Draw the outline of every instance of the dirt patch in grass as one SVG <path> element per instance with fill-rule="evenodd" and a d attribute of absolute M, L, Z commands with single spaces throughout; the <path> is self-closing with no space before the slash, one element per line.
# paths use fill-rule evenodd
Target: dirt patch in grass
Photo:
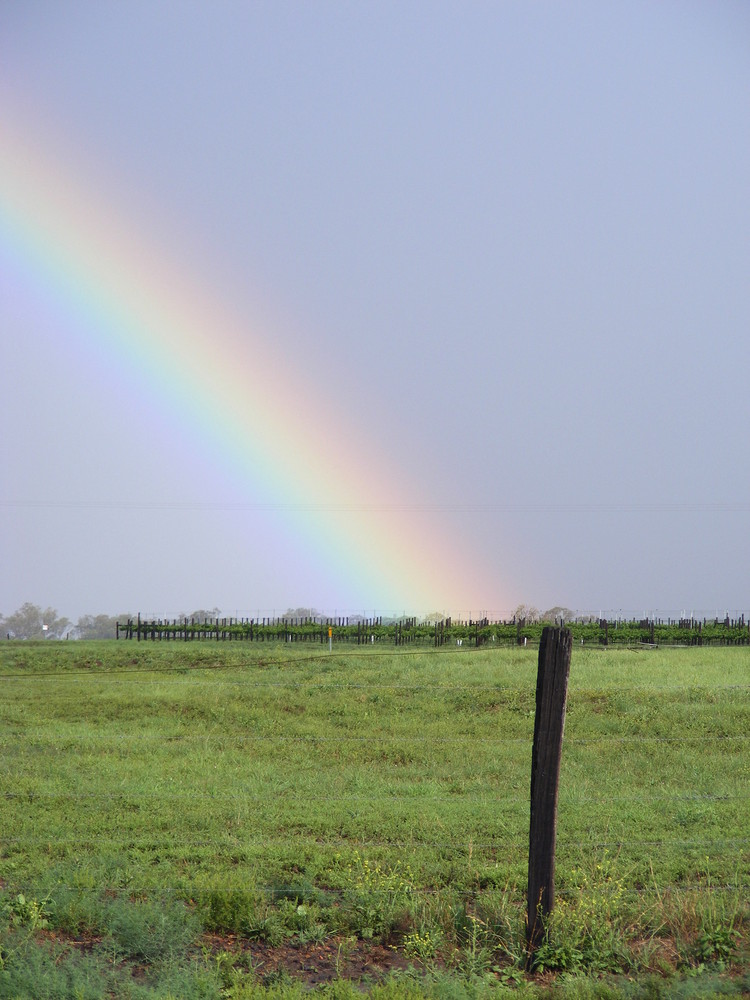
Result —
<path fill-rule="evenodd" d="M 393 971 L 406 969 L 412 964 L 394 948 L 380 944 L 350 939 L 334 938 L 318 943 L 302 943 L 293 939 L 280 945 L 259 941 L 252 941 L 234 936 L 206 935 L 202 942 L 213 954 L 228 953 L 237 956 L 238 962 L 252 969 L 259 978 L 274 977 L 285 973 L 312 986 L 329 982 L 340 977 L 353 981 L 380 980 Z"/>
<path fill-rule="evenodd" d="M 90 953 L 98 946 L 102 944 L 104 940 L 103 936 L 98 935 L 72 934 L 57 930 L 37 931 L 37 936 L 41 939 L 46 940 L 53 944 L 57 944 L 72 948 L 79 952 Z"/>
<path fill-rule="evenodd" d="M 252 972 L 260 980 L 272 980 L 286 975 L 302 981 L 309 986 L 324 984 L 340 977 L 355 982 L 381 980 L 394 970 L 405 970 L 414 964 L 395 948 L 380 944 L 347 938 L 332 938 L 320 943 L 301 943 L 293 938 L 279 945 L 230 935 L 207 934 L 200 939 L 199 946 L 203 952 L 216 958 L 225 955 L 238 967 Z M 73 935 L 55 931 L 41 931 L 38 938 L 84 953 L 90 953 L 104 942 L 101 936 Z M 135 978 L 143 978 L 147 970 L 142 964 L 130 968 Z"/>

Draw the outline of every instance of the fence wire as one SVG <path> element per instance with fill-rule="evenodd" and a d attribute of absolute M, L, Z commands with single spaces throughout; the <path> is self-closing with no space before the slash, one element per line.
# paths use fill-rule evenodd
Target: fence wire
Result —
<path fill-rule="evenodd" d="M 161 849 L 173 847 L 199 847 L 230 848 L 235 851 L 250 848 L 297 844 L 305 838 L 314 842 L 317 847 L 352 848 L 429 849 L 467 853 L 478 850 L 523 849 L 529 847 L 527 838 L 504 839 L 482 842 L 468 841 L 466 845 L 458 845 L 455 841 L 381 840 L 356 837 L 322 838 L 314 834 L 295 831 L 294 837 L 247 839 L 235 837 L 225 841 L 216 836 L 208 839 L 171 837 L 161 840 L 151 838 L 139 842 L 133 838 L 95 837 L 72 838 L 8 837 L 0 838 L 0 844 L 22 846 L 77 847 L 104 844 L 134 849 Z M 626 847 L 653 847 L 676 846 L 687 848 L 741 847 L 750 845 L 750 838 L 712 839 L 682 839 L 676 838 L 572 841 L 558 836 L 557 848 L 584 848 L 588 850 L 621 850 Z"/>
<path fill-rule="evenodd" d="M 216 893 L 231 894 L 235 892 L 245 892 L 250 896 L 258 894 L 272 901 L 287 898 L 309 900 L 333 898 L 339 900 L 355 893 L 357 889 L 327 886 L 323 888 L 304 883 L 285 885 L 252 885 L 246 888 L 228 887 L 224 883 L 215 885 L 210 883 L 183 885 L 124 885 L 102 884 L 94 886 L 60 882 L 55 882 L 49 892 L 89 893 L 99 895 L 114 896 L 120 894 L 133 898 L 140 896 L 163 896 L 175 894 L 193 899 L 205 894 Z M 667 884 L 657 887 L 618 887 L 618 894 L 639 898 L 658 898 L 686 893 L 736 893 L 750 890 L 750 883 L 689 883 L 685 884 Z M 449 887 L 425 887 L 408 885 L 408 895 L 423 897 L 435 897 L 445 895 L 473 900 L 484 892 L 491 894 L 498 891 L 506 892 L 508 887 L 487 886 L 480 890 Z M 403 894 L 405 889 L 376 888 L 367 890 L 372 896 L 385 897 L 399 892 Z M 33 892 L 38 887 L 31 887 L 28 892 Z"/>
<path fill-rule="evenodd" d="M 21 801 L 31 806 L 35 801 L 76 801 L 99 800 L 107 801 L 174 800 L 218 802 L 268 802 L 269 793 L 215 793 L 208 791 L 180 791 L 154 792 L 120 789 L 112 792 L 25 792 L 4 791 L 0 795 L 7 801 Z M 479 794 L 406 794 L 402 791 L 398 793 L 375 795 L 333 795 L 325 793 L 325 803 L 383 803 L 406 802 L 411 804 L 447 803 L 491 807 L 513 804 L 528 805 L 528 795 L 508 796 L 494 796 L 490 791 Z M 649 796 L 619 795 L 579 796 L 560 792 L 559 806 L 582 804 L 607 804 L 613 802 L 655 803 L 674 802 L 707 802 L 724 803 L 750 800 L 750 793 L 732 794 L 698 794 L 690 793 L 660 794 Z M 307 804 L 320 804 L 322 794 L 312 795 L 284 794 L 284 803 Z"/>
<path fill-rule="evenodd" d="M 215 741 L 226 744 L 241 745 L 256 743 L 271 743 L 374 744 L 379 745 L 392 743 L 483 746 L 500 746 L 505 744 L 530 745 L 530 737 L 476 737 L 470 734 L 460 737 L 438 737 L 391 734 L 380 736 L 341 736 L 257 734 L 225 737 L 220 735 L 198 736 L 171 734 L 166 737 L 161 734 L 132 735 L 134 734 L 89 734 L 83 740 L 71 735 L 70 742 L 76 747 L 99 740 L 110 742 L 131 741 L 140 746 L 145 740 L 161 743 L 165 740 L 183 744 L 191 740 L 205 747 Z M 611 744 L 691 744 L 746 742 L 750 739 L 750 735 L 737 735 L 715 734 L 706 736 L 656 737 L 636 735 L 581 737 L 565 738 L 564 747 Z M 65 740 L 56 738 L 53 743 L 47 742 L 38 746 L 29 746 L 22 753 L 45 753 L 51 750 L 65 749 Z M 15 742 L 4 744 L 8 747 L 15 746 Z M 0 749 L 5 747 L 0 738 Z"/>

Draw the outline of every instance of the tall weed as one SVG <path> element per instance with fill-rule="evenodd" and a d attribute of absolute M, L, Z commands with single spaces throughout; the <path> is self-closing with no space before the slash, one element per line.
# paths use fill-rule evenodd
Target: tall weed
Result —
<path fill-rule="evenodd" d="M 558 898 L 546 924 L 545 939 L 535 954 L 534 968 L 539 971 L 551 970 L 574 971 L 583 969 L 603 972 L 610 971 L 624 971 L 633 964 L 634 959 L 626 939 L 626 927 L 624 906 L 625 884 L 624 877 L 616 873 L 615 860 L 605 852 L 601 860 L 595 863 L 592 870 L 574 869 L 569 876 L 569 885 L 565 893 Z"/>
<path fill-rule="evenodd" d="M 344 886 L 340 918 L 343 929 L 363 939 L 385 941 L 395 934 L 406 934 L 413 928 L 417 898 L 413 881 L 414 877 L 409 866 L 398 863 L 389 867 L 371 861 L 356 849 L 347 861 L 340 856 L 340 877 Z"/>

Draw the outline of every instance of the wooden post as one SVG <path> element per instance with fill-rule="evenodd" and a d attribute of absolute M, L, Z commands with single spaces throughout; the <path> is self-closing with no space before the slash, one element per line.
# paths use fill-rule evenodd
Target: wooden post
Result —
<path fill-rule="evenodd" d="M 544 933 L 544 920 L 552 910 L 554 903 L 554 877 L 558 788 L 568 682 L 572 645 L 572 633 L 567 629 L 547 626 L 543 629 L 539 649 L 534 736 L 532 756 L 527 915 L 527 969 L 531 968 L 535 952 Z"/>

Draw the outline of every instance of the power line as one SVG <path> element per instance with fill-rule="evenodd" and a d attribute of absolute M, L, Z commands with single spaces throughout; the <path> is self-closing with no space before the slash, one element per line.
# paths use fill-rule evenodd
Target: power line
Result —
<path fill-rule="evenodd" d="M 75 500 L 16 500 L 0 501 L 0 508 L 45 509 L 194 511 L 281 512 L 329 512 L 340 513 L 381 512 L 456 513 L 715 513 L 750 512 L 750 501 L 733 501 L 702 503 L 649 502 L 645 503 L 547 503 L 541 504 L 515 503 L 496 503 L 484 504 L 462 503 L 431 504 L 421 503 L 405 504 L 353 503 L 331 504 L 265 502 L 261 503 L 212 501 L 204 502 L 175 501 Z"/>

